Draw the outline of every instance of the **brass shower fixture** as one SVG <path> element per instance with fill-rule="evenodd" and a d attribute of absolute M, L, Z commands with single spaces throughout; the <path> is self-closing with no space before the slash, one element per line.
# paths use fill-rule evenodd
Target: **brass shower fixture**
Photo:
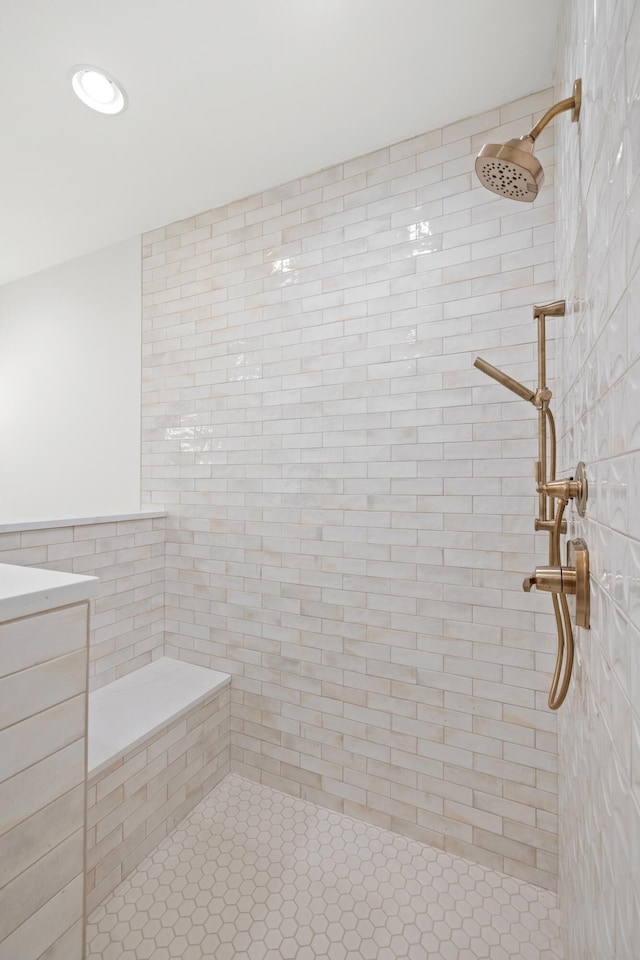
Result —
<path fill-rule="evenodd" d="M 576 609 L 575 618 L 578 626 L 589 628 L 590 608 L 589 563 L 589 554 L 585 541 L 580 537 L 567 543 L 567 566 L 537 566 L 533 574 L 523 580 L 523 589 L 528 593 L 534 586 L 539 590 L 555 594 L 576 595 Z"/>
<path fill-rule="evenodd" d="M 536 470 L 537 491 L 539 495 L 538 517 L 536 521 L 536 530 L 552 531 L 553 525 L 548 518 L 548 495 L 543 487 L 548 480 L 555 480 L 556 460 L 556 437 L 555 422 L 549 406 L 552 395 L 546 380 L 546 318 L 564 316 L 566 306 L 565 301 L 561 300 L 542 306 L 534 306 L 533 314 L 538 326 L 538 384 L 534 392 L 479 356 L 474 362 L 474 366 L 522 398 L 531 403 L 538 410 L 538 421 L 539 453 Z M 547 459 L 548 435 L 550 440 L 549 460 L 550 464 L 549 476 L 547 479 Z"/>
<path fill-rule="evenodd" d="M 536 139 L 552 119 L 560 113 L 568 110 L 572 110 L 572 119 L 575 123 L 579 119 L 581 103 L 581 79 L 574 82 L 574 95 L 559 102 L 550 108 L 528 134 L 518 139 L 509 140 L 506 144 L 485 144 L 478 155 L 475 166 L 477 176 L 484 187 L 501 196 L 524 202 L 533 202 L 544 180 L 544 172 L 541 164 L 533 154 Z"/>
<path fill-rule="evenodd" d="M 544 485 L 544 491 L 549 496 L 567 500 L 574 499 L 576 508 L 579 516 L 584 517 L 586 510 L 586 505 L 588 494 L 588 485 L 585 464 L 581 462 L 577 465 L 575 478 L 569 478 L 558 480 L 550 481 Z"/>
<path fill-rule="evenodd" d="M 523 583 L 523 589 L 528 593 L 533 587 L 551 593 L 557 629 L 558 645 L 556 664 L 548 701 L 549 707 L 554 710 L 563 703 L 568 691 L 574 656 L 574 640 L 567 597 L 575 597 L 575 619 L 578 626 L 589 628 L 590 591 L 588 550 L 583 539 L 570 540 L 567 546 L 567 563 L 563 567 L 560 560 L 560 536 L 566 532 L 565 510 L 569 500 L 574 500 L 579 516 L 584 516 L 588 492 L 585 464 L 578 464 L 575 477 L 556 479 L 556 437 L 555 422 L 549 406 L 552 395 L 546 380 L 546 320 L 550 317 L 559 317 L 565 314 L 565 300 L 533 307 L 533 316 L 538 328 L 538 387 L 533 391 L 481 358 L 476 358 L 474 366 L 535 407 L 538 412 L 538 459 L 536 463 L 536 488 L 538 495 L 538 516 L 535 521 L 535 530 L 549 533 L 549 561 L 547 566 L 539 566 Z"/>

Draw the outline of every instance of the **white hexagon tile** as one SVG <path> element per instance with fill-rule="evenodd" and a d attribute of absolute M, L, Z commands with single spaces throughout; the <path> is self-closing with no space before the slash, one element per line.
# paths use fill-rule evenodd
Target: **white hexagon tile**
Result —
<path fill-rule="evenodd" d="M 560 959 L 558 903 L 553 893 L 471 862 L 233 775 L 226 777 L 89 918 L 87 960 L 301 960 L 540 960 Z"/>

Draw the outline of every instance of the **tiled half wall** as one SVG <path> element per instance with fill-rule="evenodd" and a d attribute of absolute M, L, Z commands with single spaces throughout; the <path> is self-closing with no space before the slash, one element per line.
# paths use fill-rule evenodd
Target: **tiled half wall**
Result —
<path fill-rule="evenodd" d="M 100 577 L 99 595 L 90 602 L 90 689 L 96 689 L 146 664 L 163 653 L 164 627 L 165 517 L 144 517 L 91 523 L 73 522 L 31 529 L 11 529 L 0 533 L 0 563 L 34 566 Z"/>
<path fill-rule="evenodd" d="M 556 878 L 556 727 L 545 701 L 554 659 L 548 602 L 521 591 L 522 576 L 544 559 L 544 542 L 533 535 L 536 411 L 472 369 L 478 353 L 529 383 L 536 375 L 532 305 L 554 297 L 553 130 L 546 129 L 539 147 L 548 180 L 534 207 L 496 198 L 479 186 L 471 170 L 481 143 L 522 135 L 552 101 L 547 91 L 150 233 L 143 238 L 143 489 L 146 502 L 167 509 L 166 653 L 232 673 L 232 768 L 241 774 L 552 888 Z"/>

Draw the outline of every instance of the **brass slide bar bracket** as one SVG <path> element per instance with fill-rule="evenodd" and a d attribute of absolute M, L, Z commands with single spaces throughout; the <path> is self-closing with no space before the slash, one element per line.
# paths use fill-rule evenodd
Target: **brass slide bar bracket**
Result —
<path fill-rule="evenodd" d="M 566 301 L 563 299 L 543 305 L 535 305 L 533 308 L 534 319 L 540 316 L 551 317 L 565 316 L 566 311 Z"/>
<path fill-rule="evenodd" d="M 543 521 L 536 517 L 534 524 L 534 528 L 536 532 L 542 532 L 553 533 L 555 529 L 555 520 L 549 520 Z M 561 520 L 560 533 L 564 535 L 567 531 L 567 524 L 565 520 Z"/>

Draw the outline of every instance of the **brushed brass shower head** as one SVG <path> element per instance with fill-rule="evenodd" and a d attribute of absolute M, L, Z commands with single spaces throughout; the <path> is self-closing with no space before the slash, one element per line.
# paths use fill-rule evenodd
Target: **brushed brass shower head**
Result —
<path fill-rule="evenodd" d="M 506 144 L 485 144 L 478 155 L 475 165 L 477 176 L 484 187 L 501 196 L 523 202 L 533 202 L 544 180 L 544 172 L 541 164 L 533 154 L 536 139 L 540 133 L 553 118 L 561 112 L 572 109 L 572 121 L 578 121 L 581 103 L 581 80 L 577 79 L 574 85 L 574 95 L 552 106 L 528 134 L 518 139 L 509 140 Z"/>

